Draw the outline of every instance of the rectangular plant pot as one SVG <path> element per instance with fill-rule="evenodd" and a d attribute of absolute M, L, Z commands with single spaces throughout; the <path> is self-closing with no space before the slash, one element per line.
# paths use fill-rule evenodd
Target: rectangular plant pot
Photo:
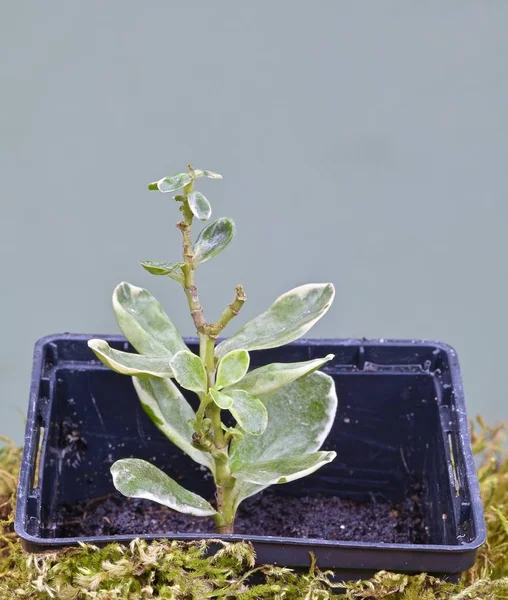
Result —
<path fill-rule="evenodd" d="M 338 579 L 366 578 L 380 569 L 403 572 L 427 572 L 453 579 L 474 564 L 477 550 L 486 537 L 480 493 L 471 449 L 460 370 L 455 350 L 440 342 L 383 340 L 301 340 L 282 348 L 252 352 L 251 367 L 270 363 L 308 360 L 332 353 L 336 356 L 323 370 L 335 379 L 339 402 L 337 417 L 323 449 L 337 451 L 338 457 L 326 467 L 297 482 L 273 487 L 278 495 L 309 495 L 321 494 L 363 501 L 382 499 L 394 504 L 402 502 L 417 479 L 421 484 L 428 544 L 371 543 L 285 537 L 232 535 L 227 539 L 248 539 L 255 547 L 258 564 L 274 563 L 299 569 L 309 565 L 312 551 L 322 569 L 333 569 Z M 62 334 L 43 338 L 36 344 L 23 458 L 19 481 L 15 528 L 27 550 L 35 552 L 88 542 L 101 545 L 111 542 L 128 542 L 136 537 L 151 539 L 163 536 L 146 534 L 74 538 L 60 536 L 59 507 L 104 496 L 114 491 L 109 468 L 116 459 L 132 456 L 149 460 L 171 475 L 176 471 L 186 487 L 203 495 L 210 494 L 210 483 L 203 480 L 202 470 L 159 432 L 141 408 L 130 378 L 114 373 L 98 362 L 87 346 L 87 339 L 99 336 Z M 133 351 L 123 337 L 99 335 L 115 349 Z M 217 534 L 173 534 L 170 539 L 218 538 Z M 192 350 L 197 351 L 196 340 L 187 340 Z"/>

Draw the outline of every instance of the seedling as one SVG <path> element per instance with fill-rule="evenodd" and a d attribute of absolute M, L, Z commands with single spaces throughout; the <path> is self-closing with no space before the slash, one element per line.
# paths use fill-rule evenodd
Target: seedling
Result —
<path fill-rule="evenodd" d="M 335 458 L 335 452 L 318 451 L 332 426 L 338 405 L 333 378 L 317 370 L 334 356 L 294 363 L 274 363 L 249 371 L 250 351 L 279 347 L 300 338 L 326 313 L 334 298 L 333 284 L 308 284 L 295 288 L 276 299 L 270 308 L 250 321 L 232 336 L 216 345 L 217 338 L 243 307 L 246 297 L 242 285 L 237 285 L 234 299 L 215 323 L 207 323 L 195 283 L 196 268 L 219 254 L 233 239 L 236 227 L 230 218 L 220 218 L 206 225 L 193 244 L 190 230 L 195 218 L 206 222 L 211 216 L 210 202 L 193 187 L 200 178 L 222 179 L 221 175 L 189 166 L 189 171 L 151 183 L 147 188 L 165 193 L 178 192 L 174 197 L 184 218 L 176 226 L 182 233 L 183 261 L 174 263 L 144 261 L 141 265 L 153 275 L 170 277 L 183 287 L 199 339 L 199 356 L 191 352 L 157 300 L 148 291 L 123 282 L 113 292 L 113 307 L 121 331 L 139 354 L 123 352 L 112 348 L 103 340 L 93 339 L 87 344 L 102 362 L 116 372 L 131 376 L 143 408 L 154 423 L 173 443 L 212 473 L 216 488 L 215 507 L 202 497 L 184 488 L 155 466 L 136 457 L 117 460 L 110 469 L 115 487 L 125 496 L 149 499 L 181 512 L 204 517 L 212 516 L 219 533 L 233 533 L 236 510 L 242 501 L 273 484 L 287 483 L 312 473 Z M 200 404 L 195 412 L 173 379 L 184 389 L 197 394 Z M 225 424 L 222 417 L 227 410 L 230 415 Z"/>

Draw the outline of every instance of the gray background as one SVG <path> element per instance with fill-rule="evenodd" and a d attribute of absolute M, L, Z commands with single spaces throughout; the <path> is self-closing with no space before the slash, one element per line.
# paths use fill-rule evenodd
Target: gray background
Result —
<path fill-rule="evenodd" d="M 481 411 L 491 422 L 508 417 L 505 366 L 508 294 L 507 280 L 508 122 L 508 3 L 501 1 L 296 2 L 284 1 L 228 2 L 21 1 L 2 4 L 0 24 L 1 65 L 1 249 L 2 265 L 0 372 L 0 432 L 21 441 L 34 342 L 41 335 L 57 332 L 117 332 L 109 300 L 114 286 L 123 279 L 150 288 L 185 335 L 193 332 L 183 295 L 175 282 L 153 278 L 138 265 L 138 259 L 171 260 L 178 257 L 180 238 L 173 226 L 179 216 L 169 197 L 146 191 L 147 182 L 184 169 L 187 162 L 223 173 L 224 182 L 206 181 L 200 188 L 212 201 L 215 216 L 232 216 L 237 224 L 237 240 L 221 256 L 198 270 L 198 283 L 210 320 L 231 300 L 235 283 L 242 282 L 250 298 L 237 326 L 268 306 L 278 294 L 307 281 L 333 281 L 338 289 L 335 305 L 312 333 L 324 337 L 364 336 L 438 338 L 455 346 L 461 359 L 470 414 Z"/>

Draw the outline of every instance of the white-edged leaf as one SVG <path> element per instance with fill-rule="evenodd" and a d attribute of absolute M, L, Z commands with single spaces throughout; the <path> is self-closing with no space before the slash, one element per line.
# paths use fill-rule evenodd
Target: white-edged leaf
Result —
<path fill-rule="evenodd" d="M 188 350 L 180 334 L 163 310 L 159 302 L 146 290 L 124 282 L 117 286 L 113 294 L 113 307 L 119 327 L 126 338 L 139 353 L 150 356 L 171 357 L 180 350 Z"/>
<path fill-rule="evenodd" d="M 153 377 L 133 377 L 133 383 L 142 407 L 152 421 L 164 435 L 196 462 L 207 467 L 214 473 L 214 462 L 209 453 L 200 450 L 193 446 L 192 441 L 194 430 L 191 424 L 196 420 L 196 414 L 176 385 L 169 379 L 160 379 Z"/>
<path fill-rule="evenodd" d="M 333 379 L 322 372 L 318 371 L 298 379 L 274 392 L 259 397 L 268 410 L 268 424 L 263 434 L 258 436 L 245 435 L 243 439 L 232 441 L 230 451 L 232 466 L 236 471 L 251 464 L 269 461 L 293 454 L 305 454 L 319 450 L 334 422 L 338 402 Z M 264 486 L 240 482 L 235 486 L 236 506 L 244 499 L 260 491 Z"/>
<path fill-rule="evenodd" d="M 216 389 L 211 388 L 209 391 L 211 397 L 214 403 L 222 409 L 227 410 L 225 409 L 230 409 L 233 403 L 233 399 L 229 396 L 221 392 Z"/>
<path fill-rule="evenodd" d="M 270 308 L 249 322 L 233 336 L 219 344 L 216 349 L 216 356 L 220 359 L 227 353 L 239 347 L 250 351 L 281 346 L 300 338 L 326 313 L 333 301 L 335 292 L 333 284 L 327 284 L 307 284 L 293 289 L 277 298 Z"/>
<path fill-rule="evenodd" d="M 199 178 L 204 176 L 208 178 L 215 179 L 223 179 L 222 175 L 219 174 L 208 170 L 194 169 L 194 174 L 195 178 Z"/>
<path fill-rule="evenodd" d="M 219 363 L 217 373 L 216 383 L 215 387 L 219 389 L 232 385 L 240 381 L 246 374 L 248 370 L 250 362 L 250 357 L 248 352 L 243 349 L 239 349 L 226 354 Z"/>
<path fill-rule="evenodd" d="M 319 451 L 313 453 L 289 455 L 285 457 L 246 466 L 237 470 L 232 473 L 237 480 L 265 486 L 267 485 L 287 483 L 308 475 L 330 462 L 336 457 L 336 452 Z"/>
<path fill-rule="evenodd" d="M 148 186 L 148 190 L 157 190 L 157 188 L 160 192 L 167 193 L 172 192 L 180 189 L 192 182 L 193 178 L 192 174 L 189 172 L 187 173 L 180 173 L 169 177 L 165 177 L 155 182 L 150 183 Z"/>
<path fill-rule="evenodd" d="M 148 499 L 168 507 L 181 513 L 204 517 L 216 514 L 215 509 L 202 497 L 184 488 L 157 467 L 146 461 L 134 458 L 119 459 L 110 468 L 115 488 L 127 497 Z"/>
<path fill-rule="evenodd" d="M 105 365 L 114 371 L 121 374 L 133 376 L 138 375 L 151 375 L 157 377 L 172 377 L 173 375 L 170 365 L 170 361 L 169 357 L 154 357 L 120 351 L 111 348 L 106 341 L 98 339 L 92 339 L 88 341 L 88 346 Z"/>
<path fill-rule="evenodd" d="M 179 282 L 183 282 L 183 275 L 181 269 L 184 263 L 174 263 L 155 261 L 142 261 L 141 264 L 145 270 L 154 275 L 161 276 L 166 275 L 170 277 Z"/>
<path fill-rule="evenodd" d="M 261 435 L 266 429 L 268 421 L 268 413 L 266 408 L 261 400 L 242 390 L 233 390 L 230 392 L 233 400 L 233 404 L 230 411 L 240 427 L 247 433 L 257 436 Z"/>
<path fill-rule="evenodd" d="M 293 363 L 273 363 L 248 372 L 243 379 L 230 387 L 233 389 L 237 389 L 246 391 L 255 396 L 257 396 L 275 391 L 299 378 L 315 371 L 335 357 L 332 353 L 323 358 Z M 230 393 L 230 388 L 226 388 L 224 393 Z"/>
<path fill-rule="evenodd" d="M 234 222 L 230 218 L 222 217 L 211 222 L 201 231 L 196 240 L 193 250 L 195 263 L 200 264 L 209 260 L 219 253 L 230 243 L 234 236 L 235 230 Z"/>
<path fill-rule="evenodd" d="M 189 193 L 187 198 L 188 200 L 189 207 L 194 216 L 199 219 L 205 221 L 210 218 L 212 211 L 210 204 L 206 197 L 202 193 L 198 191 L 193 191 Z"/>
<path fill-rule="evenodd" d="M 319 450 L 330 430 L 334 420 L 338 403 L 333 379 L 322 372 L 317 371 L 293 382 L 271 393 L 259 396 L 268 411 L 268 425 L 263 435 L 255 437 L 247 436 L 240 442 L 232 444 L 230 455 L 235 466 L 267 461 L 282 457 L 288 454 L 313 452 Z"/>
<path fill-rule="evenodd" d="M 186 389 L 199 393 L 206 392 L 207 378 L 205 368 L 199 356 L 187 350 L 183 350 L 176 353 L 171 360 L 170 365 L 176 379 L 180 385 Z"/>

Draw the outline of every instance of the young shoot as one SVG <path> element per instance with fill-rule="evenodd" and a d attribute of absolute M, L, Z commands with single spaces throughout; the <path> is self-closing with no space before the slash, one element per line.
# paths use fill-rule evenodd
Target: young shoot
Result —
<path fill-rule="evenodd" d="M 327 312 L 334 298 L 333 284 L 309 284 L 294 288 L 281 296 L 265 311 L 250 321 L 232 336 L 216 345 L 216 339 L 247 302 L 242 285 L 236 286 L 234 298 L 216 321 L 207 321 L 198 293 L 195 278 L 197 268 L 223 251 L 234 237 L 235 227 L 231 219 L 223 217 L 208 223 L 193 242 L 192 227 L 195 220 L 206 221 L 212 216 L 210 202 L 194 187 L 200 178 L 222 179 L 218 173 L 189 167 L 188 171 L 149 184 L 148 189 L 173 194 L 183 217 L 176 225 L 182 236 L 182 260 L 174 263 L 145 261 L 140 264 L 152 275 L 170 277 L 182 286 L 199 339 L 199 356 L 191 352 L 157 300 L 146 290 L 123 282 L 113 292 L 113 307 L 120 329 L 138 354 L 112 349 L 105 340 L 92 339 L 87 344 L 103 363 L 116 372 L 131 376 L 142 406 L 152 421 L 169 440 L 212 473 L 216 488 L 214 507 L 205 499 L 183 487 L 154 465 L 135 457 L 117 460 L 111 468 L 114 485 L 125 496 L 152 500 L 182 513 L 213 518 L 219 533 L 233 533 L 236 510 L 243 500 L 274 484 L 287 483 L 312 473 L 335 458 L 335 452 L 319 451 L 333 423 L 337 407 L 337 399 L 333 379 L 318 370 L 334 356 L 293 363 L 276 363 L 249 370 L 251 351 L 278 347 L 300 338 Z M 199 401 L 196 413 L 180 389 L 197 395 Z M 227 423 L 222 419 L 228 412 Z"/>

